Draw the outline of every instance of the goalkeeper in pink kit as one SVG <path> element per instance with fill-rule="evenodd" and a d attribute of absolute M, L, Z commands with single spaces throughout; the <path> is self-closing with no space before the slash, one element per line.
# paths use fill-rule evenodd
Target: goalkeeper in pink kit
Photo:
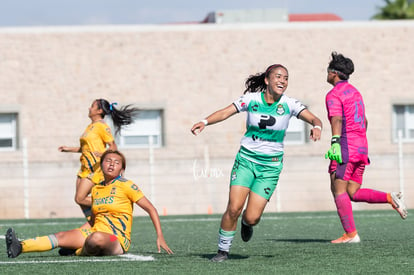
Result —
<path fill-rule="evenodd" d="M 331 126 L 332 134 L 331 147 L 324 157 L 330 159 L 329 171 L 331 180 L 331 190 L 334 197 L 338 215 L 345 232 L 341 237 L 330 242 L 332 243 L 359 243 L 360 239 L 355 226 L 352 209 L 351 201 L 357 202 L 378 203 L 389 203 L 400 215 L 402 219 L 407 219 L 407 211 L 401 193 L 387 193 L 371 189 L 361 188 L 365 166 L 369 164 L 368 151 L 368 144 L 366 136 L 367 122 L 365 115 L 365 108 L 362 96 L 356 88 L 348 83 L 349 76 L 354 72 L 354 65 L 351 59 L 345 57 L 341 54 L 333 52 L 332 57 L 327 70 L 327 82 L 335 86 L 326 96 L 326 105 L 328 116 Z"/>

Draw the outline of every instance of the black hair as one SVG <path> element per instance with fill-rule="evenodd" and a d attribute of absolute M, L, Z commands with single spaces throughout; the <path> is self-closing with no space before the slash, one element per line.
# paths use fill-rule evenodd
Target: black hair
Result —
<path fill-rule="evenodd" d="M 354 65 L 351 59 L 343 56 L 342 54 L 339 54 L 335 52 L 331 52 L 332 59 L 329 64 L 328 69 L 335 70 L 338 74 L 338 75 L 341 80 L 345 80 L 349 79 L 349 77 L 354 71 Z"/>
<path fill-rule="evenodd" d="M 115 135 L 118 134 L 121 129 L 121 127 L 133 123 L 134 119 L 139 113 L 139 109 L 134 107 L 131 105 L 127 105 L 120 108 L 116 108 L 117 103 L 110 103 L 104 99 L 96 99 L 97 105 L 98 103 L 98 108 L 103 110 L 102 117 L 103 119 L 107 115 L 111 116 L 115 129 Z"/>
<path fill-rule="evenodd" d="M 264 90 L 266 90 L 267 86 L 265 82 L 265 80 L 274 69 L 281 68 L 285 69 L 288 72 L 287 68 L 284 66 L 280 64 L 273 64 L 267 68 L 265 72 L 256 74 L 257 75 L 250 75 L 246 81 L 245 84 L 246 89 L 243 94 L 245 94 L 249 92 L 251 93 L 256 92 L 260 92 Z"/>

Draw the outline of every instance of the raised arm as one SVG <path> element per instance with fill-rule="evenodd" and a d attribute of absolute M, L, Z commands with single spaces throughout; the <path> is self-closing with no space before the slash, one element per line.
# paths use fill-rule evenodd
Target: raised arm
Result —
<path fill-rule="evenodd" d="M 79 153 L 81 152 L 81 148 L 79 147 L 74 147 L 61 146 L 57 148 L 60 152 L 64 152 Z"/>
<path fill-rule="evenodd" d="M 214 124 L 222 121 L 237 113 L 237 110 L 234 104 L 230 104 L 230 105 L 213 113 L 207 117 L 208 118 L 202 120 L 199 122 L 195 123 L 191 129 L 191 132 L 195 135 L 196 135 L 202 131 L 205 127 L 206 126 L 210 124 Z"/>

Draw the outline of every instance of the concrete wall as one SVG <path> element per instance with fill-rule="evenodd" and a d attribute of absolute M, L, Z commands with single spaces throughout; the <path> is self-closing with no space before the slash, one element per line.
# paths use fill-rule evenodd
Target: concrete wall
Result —
<path fill-rule="evenodd" d="M 325 123 L 321 142 L 286 146 L 285 166 L 278 188 L 265 211 L 322 211 L 335 209 L 329 189 L 327 169 L 328 162 L 323 156 L 329 147 L 330 133 L 323 97 L 332 88 L 326 81 L 326 67 L 334 50 L 352 58 L 356 69 L 350 80 L 364 95 L 369 126 L 370 155 L 372 163 L 365 175 L 364 187 L 396 192 L 399 188 L 398 147 L 392 140 L 392 103 L 414 103 L 414 96 L 411 83 L 414 72 L 414 21 L 393 21 L 389 22 L 341 22 L 209 25 L 32 28 L 0 29 L 0 110 L 19 110 L 20 150 L 13 152 L 0 152 L 0 218 L 24 218 L 26 193 L 26 215 L 32 218 L 59 217 L 81 217 L 81 212 L 73 200 L 79 155 L 57 152 L 60 145 L 77 146 L 79 137 L 88 123 L 88 107 L 95 98 L 104 98 L 122 105 L 132 103 L 144 108 L 164 108 L 165 147 L 154 150 L 154 166 L 149 166 L 149 149 L 123 149 L 128 161 L 126 175 L 140 186 L 162 214 L 222 213 L 227 203 L 229 173 L 244 130 L 244 114 L 237 115 L 220 124 L 210 126 L 200 135 L 195 137 L 189 132 L 192 124 L 218 109 L 226 106 L 243 93 L 245 79 L 250 75 L 264 71 L 267 66 L 274 63 L 282 63 L 289 69 L 290 79 L 287 94 L 304 102 Z M 413 168 L 414 144 L 408 142 L 404 147 L 404 189 L 408 207 L 414 207 Z M 22 140 L 27 140 L 28 178 L 24 181 Z M 355 209 L 389 209 L 389 206 L 355 204 Z M 137 215 L 143 214 L 142 210 L 136 209 Z"/>

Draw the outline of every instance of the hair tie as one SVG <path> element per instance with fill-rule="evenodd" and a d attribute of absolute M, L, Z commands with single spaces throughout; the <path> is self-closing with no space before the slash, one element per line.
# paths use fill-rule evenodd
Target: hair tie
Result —
<path fill-rule="evenodd" d="M 270 71 L 271 70 L 278 67 L 281 67 L 287 69 L 281 64 L 274 64 L 270 66 L 266 69 L 265 73 L 266 77 Z"/>
<path fill-rule="evenodd" d="M 110 111 L 113 111 L 113 106 L 119 104 L 116 102 L 112 103 L 110 105 Z"/>

